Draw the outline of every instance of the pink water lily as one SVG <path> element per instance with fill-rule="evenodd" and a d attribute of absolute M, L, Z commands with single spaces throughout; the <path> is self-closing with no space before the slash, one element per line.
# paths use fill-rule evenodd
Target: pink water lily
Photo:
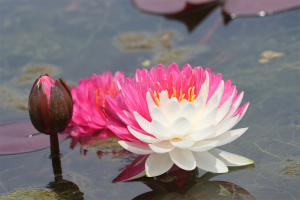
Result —
<path fill-rule="evenodd" d="M 105 106 L 105 96 L 106 94 L 113 98 L 118 94 L 119 94 L 119 90 L 117 86 L 117 81 L 121 83 L 124 82 L 125 77 L 123 72 L 117 71 L 114 76 L 109 72 L 105 72 L 101 75 L 93 74 L 90 79 L 80 80 L 77 88 L 73 87 L 71 92 L 73 97 L 74 105 L 72 120 L 68 126 L 77 126 L 78 131 L 70 133 L 74 136 L 84 136 L 93 134 L 94 132 L 102 129 L 106 127 L 106 117 L 101 110 L 101 106 Z"/>
<path fill-rule="evenodd" d="M 248 107 L 249 102 L 240 107 L 244 92 L 239 93 L 234 85 L 232 85 L 231 80 L 223 81 L 222 75 L 213 73 L 208 69 L 203 70 L 201 67 L 192 67 L 187 64 L 180 71 L 177 65 L 173 63 L 167 69 L 162 65 L 158 65 L 156 69 L 153 67 L 150 71 L 138 69 L 134 78 L 127 78 L 125 83 L 118 83 L 120 94 L 114 98 L 106 95 L 106 99 L 107 107 L 104 111 L 109 119 L 106 126 L 113 131 L 118 137 L 123 140 L 118 143 L 129 151 L 142 155 L 149 155 L 145 163 L 145 173 L 140 173 L 151 177 L 160 175 L 166 172 L 175 164 L 179 167 L 185 170 L 192 170 L 197 167 L 210 172 L 219 173 L 224 173 L 228 171 L 227 166 L 239 166 L 253 163 L 253 161 L 241 156 L 214 148 L 233 141 L 243 134 L 248 128 L 242 128 L 234 130 L 229 130 L 242 119 Z"/>

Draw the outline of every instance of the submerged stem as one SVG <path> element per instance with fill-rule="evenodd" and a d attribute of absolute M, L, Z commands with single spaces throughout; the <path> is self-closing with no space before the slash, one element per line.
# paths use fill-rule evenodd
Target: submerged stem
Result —
<path fill-rule="evenodd" d="M 61 181 L 63 179 L 62 172 L 61 161 L 59 156 L 55 156 L 53 157 L 52 158 L 52 162 L 53 170 L 55 181 L 56 182 Z"/>

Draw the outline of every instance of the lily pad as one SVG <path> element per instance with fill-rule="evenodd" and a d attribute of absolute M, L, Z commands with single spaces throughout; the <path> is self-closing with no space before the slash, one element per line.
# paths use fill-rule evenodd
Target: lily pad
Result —
<path fill-rule="evenodd" d="M 242 16 L 260 16 L 262 17 L 268 14 L 272 14 L 278 12 L 285 11 L 290 9 L 295 8 L 300 6 L 300 1 L 298 0 L 281 0 L 277 1 L 263 0 L 227 0 L 224 5 L 223 8 L 223 12 L 229 15 Z"/>
<path fill-rule="evenodd" d="M 140 9 L 144 11 L 153 13 L 158 14 L 173 14 L 180 13 L 180 12 L 192 9 L 196 6 L 205 4 L 210 3 L 215 1 L 217 0 L 133 0 L 134 4 Z"/>
<path fill-rule="evenodd" d="M 30 121 L 23 121 L 19 122 L 15 122 L 0 125 L 0 155 L 7 154 L 15 154 L 29 152 L 39 150 L 45 148 L 50 147 L 50 139 L 49 135 L 41 134 L 35 129 Z M 67 138 L 69 134 L 63 134 L 58 136 L 60 142 Z"/>

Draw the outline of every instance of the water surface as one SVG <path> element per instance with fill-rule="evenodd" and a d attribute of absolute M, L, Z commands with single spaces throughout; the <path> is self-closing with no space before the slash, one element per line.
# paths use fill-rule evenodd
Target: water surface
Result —
<path fill-rule="evenodd" d="M 222 73 L 225 80 L 231 79 L 238 89 L 245 92 L 242 104 L 250 100 L 250 106 L 244 118 L 235 128 L 249 127 L 248 131 L 239 139 L 220 148 L 255 160 L 255 165 L 250 169 L 237 171 L 213 177 L 210 181 L 224 181 L 238 185 L 246 190 L 257 199 L 300 199 L 299 186 L 300 154 L 299 84 L 300 54 L 299 43 L 300 30 L 299 25 L 300 15 L 298 9 L 262 18 L 238 18 L 231 21 L 228 25 L 224 25 L 220 8 L 216 8 L 190 33 L 184 23 L 157 15 L 153 15 L 141 12 L 129 1 L 124 0 L 106 1 L 36 1 L 32 0 L 18 1 L 1 0 L 0 13 L 1 22 L 0 47 L 0 123 L 29 120 L 27 108 L 27 98 L 33 82 L 40 74 L 48 73 L 56 79 L 59 75 L 74 86 L 80 78 L 88 78 L 94 73 L 100 74 L 105 71 L 123 70 L 127 76 L 133 75 L 136 68 L 155 66 L 161 62 L 167 66 L 173 62 L 182 67 L 186 62 L 193 66 L 208 68 L 217 73 Z M 112 183 L 111 180 L 119 174 L 119 170 L 129 164 L 135 156 L 118 148 L 114 151 L 106 147 L 84 147 L 79 144 L 72 150 L 70 146 L 71 138 L 61 143 L 63 177 L 77 185 L 84 194 L 84 199 L 132 199 L 151 190 L 147 185 L 141 182 Z M 50 149 L 23 154 L 0 156 L 0 194 L 7 193 L 19 188 L 38 188 L 47 189 L 47 184 L 54 180 L 51 162 L 46 156 Z M 283 56 L 261 63 L 261 54 L 265 51 L 283 53 Z M 197 177 L 202 176 L 206 172 L 199 170 Z"/>

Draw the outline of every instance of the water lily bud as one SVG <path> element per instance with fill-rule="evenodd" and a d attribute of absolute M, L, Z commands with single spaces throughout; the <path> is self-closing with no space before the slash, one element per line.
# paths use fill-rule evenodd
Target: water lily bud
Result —
<path fill-rule="evenodd" d="M 59 77 L 59 80 L 54 81 L 48 74 L 43 75 L 45 76 L 41 76 L 34 83 L 29 96 L 29 100 L 28 104 L 30 117 L 33 125 L 38 131 L 47 134 L 55 134 L 64 130 L 67 126 L 71 120 L 73 112 L 73 101 L 72 96 L 70 90 L 67 85 L 63 79 Z"/>

